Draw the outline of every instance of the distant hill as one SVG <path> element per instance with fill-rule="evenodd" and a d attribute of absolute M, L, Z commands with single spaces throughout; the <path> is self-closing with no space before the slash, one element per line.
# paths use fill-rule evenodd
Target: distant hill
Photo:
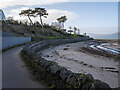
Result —
<path fill-rule="evenodd" d="M 90 33 L 88 34 L 89 36 L 94 38 L 95 39 L 118 39 L 119 38 L 120 40 L 120 35 L 119 37 L 120 33 L 120 32 L 116 32 L 118 33 L 108 34 L 94 34 Z"/>

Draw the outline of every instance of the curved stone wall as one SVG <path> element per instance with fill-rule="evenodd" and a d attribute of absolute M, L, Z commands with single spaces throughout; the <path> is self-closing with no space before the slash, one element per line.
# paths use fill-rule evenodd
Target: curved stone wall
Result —
<path fill-rule="evenodd" d="M 25 61 L 31 68 L 36 78 L 40 80 L 44 80 L 51 88 L 80 88 L 82 90 L 87 89 L 85 90 L 89 90 L 93 88 L 98 89 L 108 88 L 108 89 L 110 88 L 108 84 L 99 80 L 95 80 L 91 74 L 86 74 L 86 75 L 82 73 L 74 73 L 70 71 L 63 67 L 59 66 L 56 62 L 50 61 L 48 61 L 43 58 L 41 58 L 41 54 L 42 50 L 46 49 L 47 48 L 61 44 L 70 43 L 86 40 L 90 40 L 89 39 L 79 38 L 75 38 L 73 39 L 63 39 L 53 40 L 49 40 L 38 42 L 32 42 L 24 46 L 23 50 L 22 51 L 22 56 L 23 56 Z"/>

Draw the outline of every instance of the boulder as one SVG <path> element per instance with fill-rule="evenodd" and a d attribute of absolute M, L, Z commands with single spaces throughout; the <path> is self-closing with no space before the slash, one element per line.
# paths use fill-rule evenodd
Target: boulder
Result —
<path fill-rule="evenodd" d="M 110 90 L 110 86 L 106 83 L 99 80 L 95 80 L 93 84 L 92 82 L 92 85 L 90 89 L 91 90 Z"/>
<path fill-rule="evenodd" d="M 59 76 L 60 76 L 63 81 L 67 81 L 66 80 L 68 77 L 72 72 L 68 70 L 65 68 L 61 68 Z"/>
<path fill-rule="evenodd" d="M 58 65 L 54 65 L 50 67 L 49 67 L 51 71 L 52 74 L 57 74 L 58 71 L 60 71 L 60 67 Z"/>
<path fill-rule="evenodd" d="M 77 74 L 75 73 L 71 73 L 68 77 L 66 81 L 66 84 L 67 82 L 70 86 L 74 87 L 75 79 L 75 78 Z"/>
<path fill-rule="evenodd" d="M 88 89 L 86 90 L 90 89 L 91 86 L 94 80 L 93 76 L 90 74 L 84 75 L 86 74 L 79 73 L 77 74 L 73 73 L 68 77 L 69 78 L 65 81 L 70 84 L 70 86 L 74 87 L 75 88 L 80 88 L 82 90 Z"/>

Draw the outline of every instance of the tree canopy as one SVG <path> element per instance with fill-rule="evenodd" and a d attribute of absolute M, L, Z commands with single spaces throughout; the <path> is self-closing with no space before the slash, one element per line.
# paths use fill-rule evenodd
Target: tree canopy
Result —
<path fill-rule="evenodd" d="M 35 15 L 39 15 L 44 17 L 47 18 L 48 12 L 47 14 L 47 10 L 44 9 L 46 8 L 35 8 L 34 11 Z"/>
<path fill-rule="evenodd" d="M 42 26 L 42 31 L 44 35 L 44 27 L 43 23 L 42 18 L 43 17 L 47 18 L 48 12 L 47 14 L 47 10 L 44 9 L 46 8 L 35 8 L 33 11 L 35 16 L 39 16 L 40 17 L 40 21 Z"/>
<path fill-rule="evenodd" d="M 19 13 L 20 16 L 24 15 L 22 16 L 27 16 L 32 24 L 33 24 L 33 23 L 30 17 L 35 17 L 34 12 L 32 9 L 28 9 L 26 10 L 22 10 L 21 13 Z"/>
<path fill-rule="evenodd" d="M 75 35 L 77 30 L 78 30 L 75 26 L 74 28 L 74 33 Z"/>
<path fill-rule="evenodd" d="M 59 23 L 63 22 L 64 23 L 67 19 L 67 17 L 66 16 L 62 16 L 59 18 L 57 18 L 57 20 Z"/>
<path fill-rule="evenodd" d="M 62 16 L 59 18 L 57 18 L 57 20 L 63 27 L 64 30 L 64 23 L 67 19 L 67 17 L 66 16 Z"/>
<path fill-rule="evenodd" d="M 36 8 L 32 10 L 33 9 L 22 10 L 21 13 L 18 14 L 21 16 L 27 16 L 32 24 L 33 26 L 33 23 L 30 17 L 35 17 L 39 16 L 40 17 L 40 21 L 42 26 L 42 31 L 45 31 L 43 30 L 43 26 L 42 17 L 48 18 L 47 17 L 48 14 L 46 9 L 45 11 L 45 8 L 40 8 L 38 7 Z"/>

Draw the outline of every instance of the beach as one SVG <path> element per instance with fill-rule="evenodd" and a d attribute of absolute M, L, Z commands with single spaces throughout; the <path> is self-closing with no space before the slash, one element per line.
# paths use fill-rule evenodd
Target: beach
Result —
<path fill-rule="evenodd" d="M 118 62 L 115 60 L 114 59 L 101 56 L 97 55 L 84 52 L 83 52 L 81 48 L 82 48 L 85 42 L 78 42 L 76 43 L 71 43 L 58 46 L 49 48 L 43 51 L 42 54 L 42 58 L 44 58 L 49 61 L 54 61 L 58 63 L 58 65 L 59 65 L 66 68 L 71 71 L 77 73 L 83 73 L 88 74 L 88 73 L 92 74 L 95 79 L 98 79 L 107 83 L 113 88 L 118 87 Z"/>

